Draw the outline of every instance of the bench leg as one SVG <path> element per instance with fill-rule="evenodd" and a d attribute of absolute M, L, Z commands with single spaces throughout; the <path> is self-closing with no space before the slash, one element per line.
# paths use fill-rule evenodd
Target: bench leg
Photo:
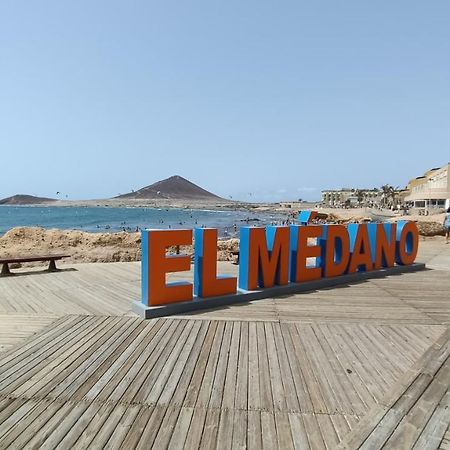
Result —
<path fill-rule="evenodd" d="M 49 264 L 47 271 L 50 272 L 55 272 L 59 270 L 56 267 L 55 260 L 51 260 L 50 259 Z"/>
<path fill-rule="evenodd" d="M 14 275 L 10 272 L 9 268 L 9 264 L 7 263 L 3 263 L 2 268 L 0 275 L 1 276 L 7 276 Z"/>

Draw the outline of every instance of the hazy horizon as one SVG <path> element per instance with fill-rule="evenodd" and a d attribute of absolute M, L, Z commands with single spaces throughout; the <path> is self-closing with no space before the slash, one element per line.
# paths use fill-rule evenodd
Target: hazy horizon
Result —
<path fill-rule="evenodd" d="M 349 188 L 362 189 L 366 189 L 381 188 L 381 186 L 340 186 L 342 187 L 328 188 L 324 188 L 318 191 L 318 198 L 309 198 L 291 197 L 293 198 L 285 197 L 286 198 L 280 197 L 279 200 L 257 200 L 253 199 L 253 193 L 249 192 L 246 199 L 233 198 L 232 196 L 224 197 L 226 196 L 221 196 L 212 190 L 207 189 L 210 193 L 215 194 L 224 199 L 237 201 L 261 203 L 268 202 L 291 201 L 302 200 L 306 202 L 311 202 L 313 203 L 321 200 L 321 190 L 336 189 L 336 190 Z M 71 198 L 66 194 L 60 192 L 54 193 L 57 195 L 51 196 L 47 198 L 66 201 L 77 201 L 100 200 L 108 200 L 124 194 L 131 192 L 131 191 L 119 193 L 110 197 L 100 197 L 95 195 L 85 198 Z M 18 195 L 30 195 L 38 197 L 46 197 L 48 196 L 22 192 L 16 192 L 18 193 L 3 197 L 0 192 L 0 200 Z M 149 185 L 139 187 L 135 191 L 153 184 L 155 183 L 150 183 Z M 178 174 L 175 174 L 167 178 L 174 176 L 183 176 Z M 200 187 L 205 189 L 204 187 L 194 182 L 196 184 Z M 396 187 L 402 188 L 405 186 L 393 186 Z M 154 182 L 163 181 L 165 180 L 157 180 Z M 194 181 L 189 179 L 187 180 L 192 182 Z M 389 182 L 384 184 L 390 184 Z M 128 199 L 122 199 L 125 201 Z"/>
<path fill-rule="evenodd" d="M 4 2 L 0 5 L 0 90 L 0 137 L 1 159 L 0 198 L 21 194 L 67 199 L 111 198 L 177 174 L 222 197 L 245 201 L 318 200 L 322 189 L 371 188 L 387 184 L 404 187 L 408 180 L 449 162 L 448 116 L 450 107 L 450 3 L 440 0 L 430 4 L 414 1 L 363 3 L 353 0 L 339 4 L 335 2 L 237 2 L 216 3 L 207 1 L 153 3 L 106 1 L 70 3 L 44 0 L 38 3 Z"/>

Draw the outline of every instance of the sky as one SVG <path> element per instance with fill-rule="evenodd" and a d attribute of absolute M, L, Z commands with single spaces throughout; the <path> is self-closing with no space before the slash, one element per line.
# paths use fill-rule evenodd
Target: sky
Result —
<path fill-rule="evenodd" d="M 70 199 L 105 198 L 135 190 L 176 174 L 224 197 L 247 201 L 319 200 L 321 190 L 345 187 L 370 188 L 388 184 L 401 187 L 430 168 L 450 162 L 450 2 L 446 0 L 315 1 L 217 0 L 192 1 L 40 0 L 3 0 L 0 4 L 0 198 L 19 193 Z"/>

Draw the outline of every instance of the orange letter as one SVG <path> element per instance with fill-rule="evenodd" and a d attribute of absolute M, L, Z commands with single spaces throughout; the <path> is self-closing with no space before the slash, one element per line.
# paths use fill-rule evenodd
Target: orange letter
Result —
<path fill-rule="evenodd" d="M 393 267 L 395 263 L 396 235 L 396 224 L 392 223 L 382 224 L 381 223 L 376 225 L 376 239 L 375 256 L 375 260 L 374 269 L 380 269 L 383 267 Z M 387 235 L 387 234 L 389 234 L 389 239 Z"/>
<path fill-rule="evenodd" d="M 295 226 L 291 227 L 291 233 L 297 233 L 297 245 L 295 245 L 295 239 L 291 238 L 291 244 L 294 248 L 290 250 L 295 250 L 292 254 L 291 281 L 296 282 L 310 281 L 321 278 L 322 272 L 322 267 L 308 266 L 307 263 L 307 258 L 317 257 L 318 259 L 321 255 L 321 247 L 318 245 L 308 245 L 308 238 L 318 238 L 322 236 L 322 226 L 309 225 L 307 226 Z"/>
<path fill-rule="evenodd" d="M 149 306 L 154 306 L 192 300 L 192 284 L 184 282 L 180 283 L 172 283 L 166 284 L 166 274 L 170 272 L 190 271 L 190 257 L 181 255 L 171 256 L 166 256 L 166 249 L 171 246 L 184 245 L 188 245 L 192 244 L 192 230 L 144 230 L 142 233 L 142 284 L 143 288 L 142 297 L 142 301 Z"/>
<path fill-rule="evenodd" d="M 366 223 L 357 225 L 357 229 L 355 241 L 352 249 L 351 250 L 351 257 L 350 264 L 348 269 L 348 273 L 355 273 L 362 270 L 361 266 L 364 266 L 366 271 L 371 271 L 373 267 L 370 245 L 370 242 Z"/>
<path fill-rule="evenodd" d="M 325 256 L 324 275 L 326 277 L 333 277 L 341 275 L 345 273 L 349 262 L 349 236 L 346 227 L 342 225 L 326 225 L 326 232 Z"/>
<path fill-rule="evenodd" d="M 289 227 L 269 227 L 265 228 L 243 227 L 240 232 L 240 253 L 239 276 L 239 285 L 241 289 L 248 290 L 255 290 L 259 287 L 272 287 L 275 283 L 279 285 L 284 285 L 288 283 L 289 267 Z"/>
<path fill-rule="evenodd" d="M 413 222 L 399 221 L 397 225 L 397 251 L 396 260 L 397 264 L 404 265 L 409 265 L 413 264 L 417 255 L 418 249 L 418 237 L 419 235 L 417 225 Z"/>
<path fill-rule="evenodd" d="M 237 279 L 234 277 L 216 277 L 217 269 L 217 229 L 212 229 L 196 228 L 195 233 L 194 282 L 194 291 L 196 295 L 203 298 L 208 297 L 220 296 L 230 294 L 235 294 L 237 290 Z"/>

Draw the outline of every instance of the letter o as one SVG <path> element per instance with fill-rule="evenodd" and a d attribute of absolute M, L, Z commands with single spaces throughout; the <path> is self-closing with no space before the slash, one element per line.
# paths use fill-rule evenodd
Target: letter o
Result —
<path fill-rule="evenodd" d="M 397 264 L 404 265 L 409 265 L 413 264 L 416 258 L 418 250 L 418 246 L 419 234 L 417 226 L 414 222 L 399 222 L 397 230 L 397 249 L 396 260 Z"/>

